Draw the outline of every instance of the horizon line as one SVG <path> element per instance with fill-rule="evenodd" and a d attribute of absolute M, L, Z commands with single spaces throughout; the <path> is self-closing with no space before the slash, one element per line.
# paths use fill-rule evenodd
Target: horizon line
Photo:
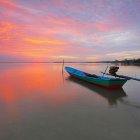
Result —
<path fill-rule="evenodd" d="M 105 60 L 107 61 L 76 61 L 78 62 L 70 61 L 54 61 L 50 62 L 44 61 L 0 61 L 0 63 L 112 63 L 116 62 L 120 63 L 126 60 L 111 60 L 113 61 L 109 60 Z M 139 59 L 134 59 L 136 60 L 137 60 Z M 129 59 L 132 60 L 133 60 L 133 59 Z"/>
<path fill-rule="evenodd" d="M 61 61 L 47 62 L 41 61 L 37 62 L 39 61 L 19 61 L 21 62 L 15 61 L 0 61 L 0 63 L 95 63 L 108 62 L 114 62 L 112 61 L 86 61 L 88 62 L 82 61 L 76 61 L 78 62 L 70 61 L 63 61 L 65 62 Z"/>

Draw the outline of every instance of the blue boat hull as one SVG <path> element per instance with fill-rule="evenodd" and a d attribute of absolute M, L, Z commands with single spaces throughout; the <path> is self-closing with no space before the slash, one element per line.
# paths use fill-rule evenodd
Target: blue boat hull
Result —
<path fill-rule="evenodd" d="M 88 73 L 86 73 L 82 71 L 75 69 L 71 67 L 65 67 L 65 69 L 72 77 L 77 78 L 84 81 L 88 82 L 101 87 L 108 88 L 120 88 L 126 83 L 127 79 L 112 78 L 100 76 L 94 75 L 92 75 Z"/>

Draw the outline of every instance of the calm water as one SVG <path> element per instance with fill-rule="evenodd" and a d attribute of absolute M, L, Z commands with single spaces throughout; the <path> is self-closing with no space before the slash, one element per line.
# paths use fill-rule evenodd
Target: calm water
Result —
<path fill-rule="evenodd" d="M 1 63 L 0 66 L 0 140 L 95 140 L 132 140 L 140 140 L 140 82 L 132 80 L 128 81 L 123 87 L 123 89 L 117 90 L 107 90 L 70 78 L 68 74 L 64 71 L 62 74 L 62 64 L 28 63 Z M 98 74 L 106 68 L 106 64 L 64 64 L 70 66 L 92 73 Z M 140 77 L 140 67 L 134 66 L 120 66 L 119 73 L 135 77 Z"/>

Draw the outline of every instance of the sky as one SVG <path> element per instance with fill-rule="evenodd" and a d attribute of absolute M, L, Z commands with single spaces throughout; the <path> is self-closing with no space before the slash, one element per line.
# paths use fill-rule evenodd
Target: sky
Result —
<path fill-rule="evenodd" d="M 79 61 L 93 61 L 112 60 L 133 59 L 140 58 L 140 0 L 0 0 L 0 61 L 43 61 L 47 62 L 56 61 L 62 61 L 62 60 L 78 62 Z"/>

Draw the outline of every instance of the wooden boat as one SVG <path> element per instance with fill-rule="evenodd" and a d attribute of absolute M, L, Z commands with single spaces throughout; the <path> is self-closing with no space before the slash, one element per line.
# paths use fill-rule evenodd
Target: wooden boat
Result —
<path fill-rule="evenodd" d="M 111 89 L 112 88 L 120 88 L 125 84 L 128 79 L 124 78 L 113 78 L 102 76 L 98 76 L 94 74 L 90 74 L 76 69 L 71 67 L 65 67 L 65 69 L 71 76 L 79 79 L 93 84 L 98 86 Z"/>

